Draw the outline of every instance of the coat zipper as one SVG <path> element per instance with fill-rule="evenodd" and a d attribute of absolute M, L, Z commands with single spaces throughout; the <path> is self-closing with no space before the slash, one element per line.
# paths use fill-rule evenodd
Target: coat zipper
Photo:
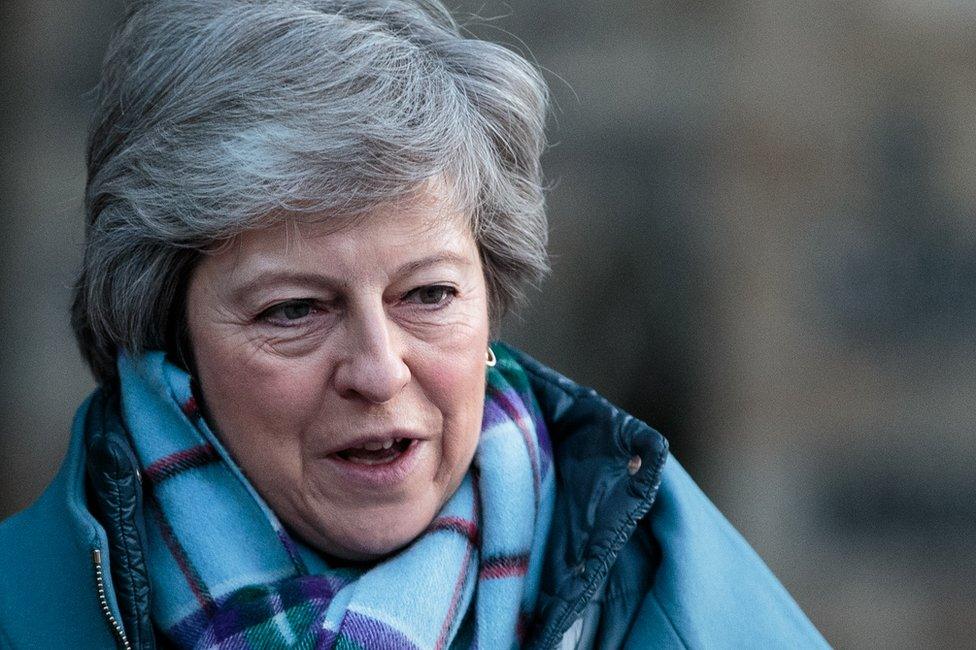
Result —
<path fill-rule="evenodd" d="M 92 549 L 92 560 L 94 566 L 98 600 L 103 614 L 124 650 L 132 650 L 132 647 L 122 626 L 118 621 L 112 612 L 107 599 L 105 588 L 103 575 L 100 549 Z"/>

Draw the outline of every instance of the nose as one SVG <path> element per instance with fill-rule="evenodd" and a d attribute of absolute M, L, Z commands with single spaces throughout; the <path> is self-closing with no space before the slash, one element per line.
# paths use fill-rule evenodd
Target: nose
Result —
<path fill-rule="evenodd" d="M 369 314 L 361 314 L 357 317 L 350 316 L 351 321 L 348 325 L 348 335 L 343 343 L 342 361 L 337 367 L 334 378 L 336 389 L 343 398 L 356 399 L 378 404 L 390 401 L 407 385 L 412 374 L 404 360 L 399 337 L 395 327 L 388 320 L 384 311 L 381 307 Z"/>

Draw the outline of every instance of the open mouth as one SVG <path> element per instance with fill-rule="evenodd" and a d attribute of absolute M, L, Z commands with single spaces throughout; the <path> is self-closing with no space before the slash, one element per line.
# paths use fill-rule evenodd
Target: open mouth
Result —
<path fill-rule="evenodd" d="M 380 465 L 393 462 L 402 454 L 408 450 L 415 440 L 410 438 L 397 438 L 384 442 L 366 443 L 359 447 L 349 448 L 336 453 L 337 457 L 352 463 L 364 465 Z"/>

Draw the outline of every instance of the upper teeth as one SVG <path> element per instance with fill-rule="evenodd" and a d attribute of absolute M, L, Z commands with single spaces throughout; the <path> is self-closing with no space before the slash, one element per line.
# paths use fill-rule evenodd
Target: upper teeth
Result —
<path fill-rule="evenodd" d="M 389 449 L 393 446 L 394 442 L 393 440 L 388 440 L 385 442 L 375 442 L 365 443 L 363 446 L 364 449 L 370 451 L 375 451 Z"/>

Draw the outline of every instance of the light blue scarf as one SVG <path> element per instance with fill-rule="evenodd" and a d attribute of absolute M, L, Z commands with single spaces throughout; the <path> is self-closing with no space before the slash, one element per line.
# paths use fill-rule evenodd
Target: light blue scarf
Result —
<path fill-rule="evenodd" d="M 425 532 L 404 550 L 365 570 L 332 567 L 313 550 L 293 540 L 204 422 L 195 404 L 188 375 L 156 352 L 137 358 L 119 357 L 123 415 L 134 442 L 147 489 L 147 525 L 154 622 L 177 646 L 199 648 L 438 648 L 457 647 L 509 648 L 523 640 L 534 611 L 555 491 L 550 442 L 523 370 L 511 356 L 499 353 L 497 366 L 489 370 L 482 430 L 471 471 Z"/>

